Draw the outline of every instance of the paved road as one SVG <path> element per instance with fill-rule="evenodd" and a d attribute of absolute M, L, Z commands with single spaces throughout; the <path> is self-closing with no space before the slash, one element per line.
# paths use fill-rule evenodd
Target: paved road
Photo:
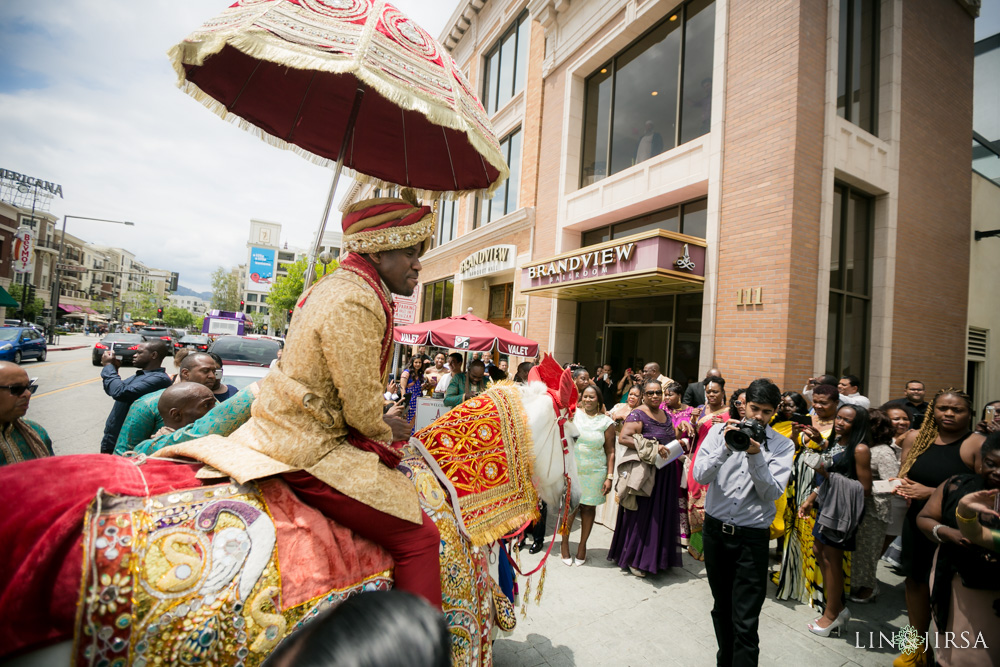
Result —
<path fill-rule="evenodd" d="M 531 604 L 512 635 L 494 643 L 498 667 L 681 665 L 691 667 L 715 665 L 715 640 L 709 613 L 712 603 L 703 565 L 684 555 L 684 568 L 641 580 L 626 574 L 605 560 L 612 532 L 597 524 L 589 542 L 588 564 L 581 567 L 566 567 L 558 560 L 558 545 L 550 558 L 541 606 Z M 761 664 L 827 666 L 888 666 L 895 654 L 891 649 L 867 650 L 855 646 L 869 646 L 869 632 L 890 634 L 906 623 L 902 580 L 880 563 L 881 594 L 876 604 L 850 606 L 854 617 L 843 637 L 820 638 L 809 634 L 805 625 L 819 614 L 804 605 L 774 600 L 772 585 L 761 615 Z M 37 377 L 41 387 L 31 401 L 29 417 L 44 425 L 52 437 L 56 454 L 97 453 L 111 401 L 103 392 L 97 368 L 90 363 L 94 337 L 64 336 L 60 342 L 63 346 L 83 344 L 85 349 L 50 352 L 47 362 L 23 362 L 30 377 Z M 574 552 L 579 533 L 579 521 L 571 537 Z M 525 564 L 538 561 L 524 551 Z M 532 601 L 538 582 L 537 573 L 532 582 Z M 122 368 L 123 377 L 132 375 L 134 368 Z M 550 536 L 556 519 L 550 515 Z"/>
<path fill-rule="evenodd" d="M 46 362 L 24 361 L 22 366 L 31 378 L 37 378 L 39 388 L 32 398 L 27 417 L 41 424 L 50 434 L 56 455 L 91 453 L 98 453 L 106 419 L 114 402 L 104 393 L 100 379 L 100 368 L 92 365 L 92 348 L 98 339 L 93 336 L 61 336 L 60 346 L 87 345 L 81 350 L 50 350 Z M 123 367 L 120 372 L 123 378 L 130 377 L 136 370 L 131 367 Z M 168 359 L 165 365 L 170 373 L 174 372 L 172 360 Z"/>

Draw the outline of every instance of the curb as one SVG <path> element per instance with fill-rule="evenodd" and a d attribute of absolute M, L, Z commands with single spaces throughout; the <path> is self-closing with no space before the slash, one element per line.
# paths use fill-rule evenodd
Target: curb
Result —
<path fill-rule="evenodd" d="M 78 346 L 54 347 L 48 347 L 46 351 L 65 351 L 82 349 L 87 348 L 92 346 L 88 345 L 80 345 Z"/>

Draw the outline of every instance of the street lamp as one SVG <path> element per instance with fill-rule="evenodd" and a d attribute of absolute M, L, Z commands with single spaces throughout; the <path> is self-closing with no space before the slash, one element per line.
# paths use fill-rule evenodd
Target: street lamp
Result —
<path fill-rule="evenodd" d="M 61 267 L 64 255 L 65 245 L 66 221 L 70 218 L 85 220 L 98 221 L 124 225 L 133 227 L 135 223 L 128 221 L 122 221 L 90 217 L 69 215 L 63 215 L 62 232 L 60 238 L 59 253 L 56 265 L 55 281 L 52 286 L 50 323 L 48 335 L 48 344 L 54 343 L 56 320 L 60 297 Z"/>

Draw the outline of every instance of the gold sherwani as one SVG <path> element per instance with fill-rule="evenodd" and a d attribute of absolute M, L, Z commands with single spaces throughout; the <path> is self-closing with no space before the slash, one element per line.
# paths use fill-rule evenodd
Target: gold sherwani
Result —
<path fill-rule="evenodd" d="M 160 450 L 156 456 L 184 456 L 200 460 L 242 483 L 301 468 L 347 496 L 390 515 L 419 524 L 423 521 L 417 493 L 403 473 L 383 465 L 376 454 L 358 449 L 346 441 L 349 425 L 366 437 L 388 444 L 393 439 L 390 427 L 382 420 L 383 382 L 380 371 L 380 353 L 387 322 L 378 295 L 358 276 L 341 268 L 315 285 L 304 304 L 295 312 L 294 323 L 280 362 L 261 382 L 260 393 L 252 408 L 250 420 L 228 437 L 210 436 Z"/>

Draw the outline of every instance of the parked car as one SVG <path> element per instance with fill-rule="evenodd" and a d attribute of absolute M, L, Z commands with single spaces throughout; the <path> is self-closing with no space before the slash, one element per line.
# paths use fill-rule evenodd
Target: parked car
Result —
<path fill-rule="evenodd" d="M 219 336 L 212 345 L 209 351 L 218 354 L 226 364 L 258 366 L 268 367 L 273 360 L 278 359 L 278 353 L 281 347 L 276 341 L 262 339 L 254 339 L 238 336 Z"/>
<path fill-rule="evenodd" d="M 175 351 L 183 348 L 188 348 L 193 351 L 206 352 L 211 344 L 210 337 L 203 335 L 185 335 L 174 344 Z"/>
<path fill-rule="evenodd" d="M 233 363 L 224 361 L 222 382 L 232 386 L 241 391 L 252 383 L 261 379 L 270 371 L 270 367 L 254 366 Z"/>
<path fill-rule="evenodd" d="M 0 331 L 0 360 L 11 361 L 18 364 L 24 359 L 29 359 L 33 358 L 39 361 L 45 361 L 47 354 L 47 346 L 43 335 L 32 327 L 2 327 Z"/>
<path fill-rule="evenodd" d="M 138 350 L 138 346 L 145 341 L 144 337 L 138 334 L 110 333 L 94 345 L 92 353 L 92 362 L 94 366 L 101 366 L 101 357 L 105 351 L 112 350 L 116 356 L 121 356 L 123 365 L 131 365 L 134 355 Z"/>
<path fill-rule="evenodd" d="M 166 343 L 169 355 L 173 355 L 179 336 L 177 336 L 175 331 L 166 327 L 156 326 L 147 326 L 136 332 L 146 340 L 161 339 Z"/>

